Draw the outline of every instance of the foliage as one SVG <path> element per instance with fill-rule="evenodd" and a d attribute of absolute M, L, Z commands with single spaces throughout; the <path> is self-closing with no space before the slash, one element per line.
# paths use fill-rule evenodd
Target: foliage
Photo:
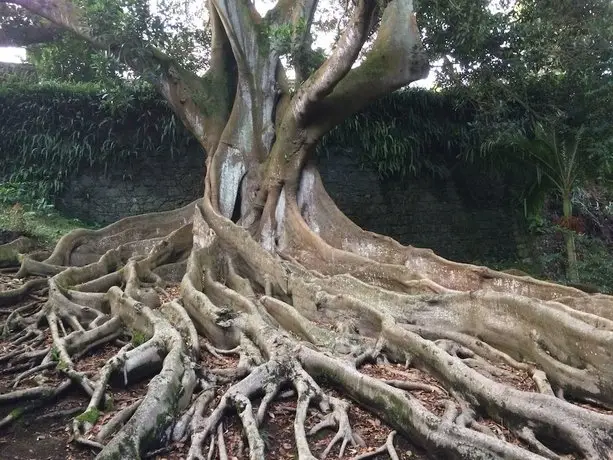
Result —
<path fill-rule="evenodd" d="M 297 70 L 300 69 L 303 74 L 296 77 L 301 78 L 305 78 L 321 66 L 326 57 L 325 52 L 322 48 L 313 49 L 311 46 L 313 38 L 308 30 L 306 21 L 302 17 L 296 24 L 289 23 L 271 26 L 266 23 L 262 25 L 260 30 L 261 38 L 265 44 L 271 48 L 276 50 L 282 60 L 287 62 L 290 67 Z M 302 38 L 306 35 L 307 46 L 302 46 Z M 302 83 L 297 80 L 297 84 Z"/>
<path fill-rule="evenodd" d="M 445 86 L 467 92 L 478 108 L 479 116 L 474 125 L 483 139 L 482 154 L 488 154 L 492 146 L 497 148 L 508 143 L 508 135 L 517 138 L 517 132 L 532 140 L 539 132 L 533 126 L 540 125 L 550 133 L 554 131 L 566 138 L 582 138 L 581 163 L 588 160 L 598 168 L 610 168 L 613 146 L 613 128 L 610 122 L 610 114 L 613 109 L 613 6 L 609 0 L 590 0 L 585 2 L 541 0 L 518 0 L 506 13 L 498 15 L 503 24 L 498 42 L 492 44 L 478 56 L 465 55 L 466 65 L 457 66 L 443 79 Z"/>
<path fill-rule="evenodd" d="M 120 75 L 128 69 L 123 66 L 107 52 L 95 49 L 89 44 L 70 36 L 63 36 L 59 39 L 50 43 L 34 45 L 27 48 L 27 58 L 35 67 L 38 78 L 43 81 L 97 82 L 110 86 L 121 84 Z"/>
<path fill-rule="evenodd" d="M 549 199 L 540 214 L 531 216 L 525 221 L 526 247 L 521 259 L 501 261 L 490 265 L 499 270 L 512 268 L 521 270 L 535 277 L 564 284 L 570 284 L 589 292 L 613 293 L 613 192 L 602 187 L 594 187 L 589 189 L 578 188 L 572 195 L 573 206 L 576 210 L 576 215 L 570 223 L 563 218 L 556 200 Z M 569 279 L 567 271 L 567 261 L 564 253 L 565 237 L 571 231 L 576 242 L 577 268 L 577 279 L 573 280 Z"/>
<path fill-rule="evenodd" d="M 44 208 L 80 168 L 86 165 L 105 170 L 120 161 L 143 161 L 152 152 L 163 152 L 173 157 L 181 154 L 196 144 L 161 99 L 145 87 L 132 86 L 129 91 L 119 87 L 110 93 L 93 84 L 49 84 L 32 85 L 5 85 L 0 90 L 0 118 L 4 121 L 0 127 L 0 156 L 5 159 L 0 166 L 0 178 L 4 177 L 5 182 L 0 190 L 0 201 L 6 204 L 18 202 L 39 203 L 38 208 Z"/>
<path fill-rule="evenodd" d="M 347 148 L 361 153 L 364 164 L 374 167 L 382 177 L 395 175 L 400 177 L 428 173 L 443 177 L 449 175 L 450 169 L 457 161 L 458 154 L 478 141 L 469 131 L 469 121 L 475 117 L 471 106 L 462 103 L 461 99 L 446 93 L 415 89 L 407 89 L 393 94 L 373 104 L 366 110 L 348 119 L 329 134 L 319 146 L 320 152 L 337 147 Z"/>
<path fill-rule="evenodd" d="M 571 0 L 519 0 L 500 4 L 498 10 L 471 7 L 462 0 L 448 4 L 435 1 L 424 4 L 424 12 L 429 31 L 435 23 L 442 29 L 428 37 L 430 52 L 438 52 L 443 59 L 443 66 L 438 74 L 439 85 L 451 91 L 456 91 L 466 96 L 477 109 L 475 119 L 470 122 L 473 135 L 481 141 L 471 145 L 463 152 L 466 159 L 484 161 L 513 179 L 526 212 L 540 212 L 546 197 L 555 194 L 559 197 L 567 222 L 574 216 L 570 196 L 575 189 L 611 176 L 613 161 L 613 126 L 610 122 L 610 114 L 613 110 L 613 6 L 610 0 L 588 0 L 582 3 Z M 575 244 L 572 232 L 565 232 L 569 274 L 576 274 Z M 452 21 L 455 17 L 458 27 L 449 27 Z"/>
<path fill-rule="evenodd" d="M 82 422 L 87 422 L 93 424 L 98 420 L 100 416 L 100 412 L 97 408 L 93 407 L 88 410 L 77 417 L 76 418 L 77 421 Z"/>
<path fill-rule="evenodd" d="M 60 358 L 60 354 L 58 349 L 56 347 L 52 347 L 51 352 L 51 360 L 57 362 L 59 362 Z"/>
<path fill-rule="evenodd" d="M 480 69 L 483 64 L 492 64 L 500 62 L 504 56 L 504 45 L 507 39 L 508 15 L 504 12 L 509 10 L 512 0 L 455 0 L 451 2 L 446 0 L 417 0 L 416 4 L 419 24 L 422 31 L 423 42 L 434 68 L 439 84 L 446 86 L 455 86 L 465 84 L 468 76 Z"/>
<path fill-rule="evenodd" d="M 533 139 L 538 130 L 533 129 L 536 124 L 567 138 L 582 137 L 581 163 L 588 161 L 595 167 L 591 173 L 592 178 L 611 168 L 613 127 L 610 122 L 610 114 L 613 108 L 613 4 L 608 0 L 590 0 L 579 2 L 572 0 L 550 0 L 480 1 L 476 4 L 467 0 L 450 2 L 434 1 L 420 2 L 420 19 L 424 28 L 427 47 L 433 59 L 441 59 L 437 75 L 438 85 L 458 93 L 476 107 L 477 116 L 471 126 L 482 141 L 479 150 L 466 150 L 467 158 L 497 155 L 498 168 L 503 168 L 518 152 L 508 148 L 510 138 L 515 139 L 522 133 L 527 140 Z"/>
<path fill-rule="evenodd" d="M 131 330 L 131 335 L 132 337 L 131 342 L 134 347 L 137 347 L 143 344 L 148 341 L 150 337 L 146 336 L 148 335 L 143 332 L 138 330 L 133 329 L 135 330 Z"/>
<path fill-rule="evenodd" d="M 0 128 L 0 152 L 7 161 L 0 165 L 0 178 L 5 176 L 5 182 L 0 184 L 0 204 L 28 203 L 32 209 L 45 212 L 73 175 L 84 166 L 106 170 L 121 161 L 141 161 L 155 152 L 166 152 L 173 157 L 197 146 L 196 142 L 176 119 L 164 102 L 147 87 L 135 85 L 117 87 L 112 91 L 105 91 L 95 84 L 49 84 L 7 85 L 0 91 L 0 117 L 4 116 L 5 123 Z M 371 108 L 349 119 L 326 137 L 319 148 L 320 154 L 335 148 L 351 148 L 361 153 L 364 164 L 377 170 L 381 176 L 399 175 L 404 176 L 425 172 L 441 176 L 449 174 L 450 165 L 456 161 L 457 153 L 476 140 L 470 137 L 467 122 L 473 115 L 472 108 L 445 94 L 419 90 L 408 90 L 398 92 L 378 102 Z"/>
<path fill-rule="evenodd" d="M 24 409 L 20 407 L 16 407 L 18 408 L 14 408 L 9 414 L 9 418 L 10 417 L 14 419 L 20 418 L 23 414 L 24 413 Z"/>
<path fill-rule="evenodd" d="M 22 85 L 27 83 L 34 84 L 37 80 L 34 65 L 22 63 L 0 63 L 0 86 L 20 84 Z"/>
<path fill-rule="evenodd" d="M 34 64 L 40 78 L 44 81 L 95 82 L 104 84 L 108 87 L 119 85 L 127 79 L 137 78 L 123 60 L 121 49 L 128 47 L 139 49 L 144 52 L 150 46 L 154 46 L 160 51 L 173 56 L 180 56 L 184 66 L 190 70 L 201 71 L 206 69 L 205 61 L 208 56 L 210 43 L 210 32 L 200 27 L 203 17 L 195 12 L 193 6 L 181 0 L 161 0 L 154 5 L 144 0 L 81 0 L 77 3 L 87 11 L 91 30 L 94 35 L 107 36 L 111 30 L 113 34 L 114 49 L 98 49 L 74 36 L 65 34 L 52 41 L 30 45 L 27 50 L 28 60 Z"/>
<path fill-rule="evenodd" d="M 581 289 L 589 289 L 609 294 L 613 293 L 613 254 L 610 247 L 601 239 L 587 234 L 579 234 L 575 235 L 577 259 L 577 280 L 570 280 L 566 272 L 566 259 L 563 252 L 564 245 L 563 232 L 569 231 L 549 220 L 539 230 L 535 238 L 535 268 L 544 278 L 564 283 L 575 282 Z"/>

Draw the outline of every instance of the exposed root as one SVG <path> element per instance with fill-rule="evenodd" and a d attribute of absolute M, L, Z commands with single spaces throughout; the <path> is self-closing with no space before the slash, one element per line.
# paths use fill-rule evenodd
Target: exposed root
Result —
<path fill-rule="evenodd" d="M 393 387 L 401 389 L 407 391 L 425 391 L 437 393 L 442 393 L 441 389 L 432 385 L 430 385 L 418 382 L 411 382 L 400 380 L 384 380 L 385 383 Z"/>
<path fill-rule="evenodd" d="M 393 442 L 394 436 L 396 435 L 396 431 L 391 431 L 386 440 L 385 444 L 374 450 L 370 452 L 356 456 L 353 460 L 362 460 L 376 456 L 387 452 L 391 459 L 392 460 L 399 460 L 399 457 L 394 447 Z"/>
<path fill-rule="evenodd" d="M 0 396 L 0 405 L 13 402 L 29 401 L 24 405 L 13 410 L 0 421 L 0 428 L 10 424 L 19 419 L 25 413 L 33 411 L 55 400 L 71 386 L 71 380 L 66 380 L 54 387 L 37 387 L 27 390 L 17 390 Z"/>
<path fill-rule="evenodd" d="M 19 266 L 22 258 L 22 254 L 29 252 L 36 246 L 34 242 L 28 238 L 24 237 L 21 237 L 7 244 L 0 245 L 0 268 L 12 267 Z"/>
<path fill-rule="evenodd" d="M 277 399 L 295 400 L 293 435 L 299 460 L 336 456 L 363 459 L 387 453 L 392 460 L 400 459 L 393 442 L 397 435 L 434 456 L 449 458 L 561 459 L 566 455 L 590 459 L 609 458 L 613 448 L 613 417 L 572 403 L 576 400 L 613 406 L 612 315 L 599 315 L 603 305 L 613 305 L 607 296 L 587 297 L 570 289 L 449 262 L 410 247 L 392 255 L 393 242 L 368 235 L 370 248 L 358 248 L 352 228 L 345 243 L 333 237 L 326 228 L 316 235 L 308 227 L 325 216 L 310 215 L 307 221 L 292 201 L 291 190 L 275 197 L 287 206 L 283 219 L 283 258 L 263 248 L 248 232 L 217 213 L 209 200 L 174 212 L 127 219 L 99 231 L 79 230 L 64 237 L 45 261 L 23 255 L 20 275 L 43 274 L 49 279 L 28 281 L 18 289 L 0 292 L 0 304 L 14 306 L 3 311 L 4 340 L 0 354 L 3 375 L 10 374 L 12 390 L 0 395 L 0 405 L 17 404 L 29 411 L 58 398 L 70 386 L 88 395 L 89 403 L 72 422 L 73 441 L 100 450 L 98 459 L 131 459 L 171 450 L 174 442 L 189 443 L 188 460 L 227 459 L 237 454 L 224 431 L 229 414 L 237 414 L 249 459 L 266 458 L 268 447 L 263 432 L 272 421 L 268 416 Z M 383 436 L 368 448 L 351 415 L 351 404 L 359 404 L 385 423 Z M 129 386 L 148 379 L 146 394 L 114 413 L 110 403 L 117 386 Z M 316 451 L 312 438 L 324 429 L 332 431 L 322 451 Z M 47 300 L 17 304 L 45 287 L 49 291 Z M 103 362 L 95 370 L 82 364 L 106 349 Z M 0 426 L 13 422 L 20 415 L 18 410 L 5 416 Z M 505 425 L 505 434 L 496 433 L 488 419 Z M 175 284 L 181 274 L 180 297 Z"/>
<path fill-rule="evenodd" d="M 20 287 L 16 289 L 5 291 L 0 291 L 0 306 L 11 305 L 23 299 L 30 293 L 41 289 L 47 286 L 47 279 L 34 279 L 28 281 Z"/>
<path fill-rule="evenodd" d="M 346 448 L 349 442 L 353 446 L 364 446 L 364 442 L 351 428 L 347 412 L 348 408 L 348 403 L 339 399 L 330 397 L 330 401 L 333 411 L 310 430 L 309 435 L 314 435 L 322 429 L 332 427 L 338 427 L 338 431 L 327 446 L 322 455 L 322 459 L 327 457 L 327 456 L 335 445 L 340 442 L 339 458 L 343 456 Z"/>
<path fill-rule="evenodd" d="M 101 427 L 96 437 L 96 441 L 101 444 L 105 441 L 131 418 L 140 405 L 142 401 L 139 399 L 118 412 Z"/>

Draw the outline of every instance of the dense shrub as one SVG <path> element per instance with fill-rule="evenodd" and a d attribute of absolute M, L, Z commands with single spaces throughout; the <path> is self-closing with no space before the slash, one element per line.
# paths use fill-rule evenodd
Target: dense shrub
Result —
<path fill-rule="evenodd" d="M 93 84 L 22 84 L 13 82 L 0 86 L 0 145 L 0 156 L 3 160 L 0 165 L 0 201 L 25 201 L 34 202 L 51 200 L 83 165 L 107 170 L 120 160 L 145 161 L 149 154 L 162 151 L 172 156 L 181 154 L 194 140 L 171 112 L 165 103 L 146 87 L 127 90 L 117 89 L 110 93 Z"/>

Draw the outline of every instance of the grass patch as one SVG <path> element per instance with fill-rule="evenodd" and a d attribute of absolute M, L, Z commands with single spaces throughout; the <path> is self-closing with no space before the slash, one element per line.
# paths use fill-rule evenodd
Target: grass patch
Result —
<path fill-rule="evenodd" d="M 62 216 L 56 211 L 52 209 L 50 210 L 38 211 L 30 210 L 19 204 L 10 205 L 0 204 L 0 229 L 12 231 L 20 233 L 30 237 L 38 241 L 44 245 L 53 245 L 65 234 L 77 228 L 95 228 L 95 226 L 86 223 L 78 219 L 73 219 Z"/>
<path fill-rule="evenodd" d="M 92 408 L 77 417 L 76 418 L 77 421 L 82 422 L 86 422 L 92 424 L 92 425 L 96 423 L 96 422 L 100 416 L 100 411 L 96 408 Z"/>
<path fill-rule="evenodd" d="M 138 347 L 146 342 L 151 338 L 146 335 L 146 334 L 140 331 L 136 330 L 131 330 L 131 333 L 132 337 L 131 342 L 134 347 Z"/>
<path fill-rule="evenodd" d="M 10 412 L 9 416 L 16 420 L 22 416 L 24 412 L 24 409 L 20 407 L 17 407 Z"/>

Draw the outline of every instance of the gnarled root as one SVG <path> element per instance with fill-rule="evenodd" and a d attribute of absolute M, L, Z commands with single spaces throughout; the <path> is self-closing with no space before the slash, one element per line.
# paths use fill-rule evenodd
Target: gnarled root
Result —
<path fill-rule="evenodd" d="M 189 443 L 188 459 L 228 458 L 237 453 L 226 437 L 227 416 L 237 414 L 250 459 L 267 458 L 264 430 L 276 399 L 292 397 L 294 450 L 300 460 L 337 456 L 361 459 L 384 453 L 398 460 L 394 437 L 402 437 L 434 457 L 474 459 L 485 458 L 529 459 L 574 457 L 594 459 L 609 458 L 613 449 L 613 418 L 604 408 L 613 406 L 612 315 L 599 315 L 604 305 L 613 305 L 607 296 L 588 297 L 569 289 L 440 260 L 410 248 L 393 255 L 394 242 L 369 235 L 368 240 L 379 253 L 356 246 L 357 230 L 347 227 L 351 237 L 344 243 L 324 229 L 317 235 L 308 224 L 330 222 L 307 206 L 300 212 L 289 190 L 282 193 L 286 213 L 277 212 L 285 230 L 283 257 L 263 249 L 247 230 L 218 215 L 207 195 L 201 204 L 168 213 L 130 218 L 98 231 L 79 230 L 64 237 L 45 261 L 24 258 L 19 275 L 34 274 L 50 277 L 15 291 L 2 291 L 0 302 L 16 306 L 4 316 L 5 340 L 0 362 L 12 375 L 14 390 L 0 396 L 0 406 L 24 401 L 32 407 L 59 397 L 69 386 L 85 393 L 90 403 L 72 422 L 74 441 L 100 449 L 98 459 L 138 458 L 160 447 L 171 448 L 173 442 Z M 366 437 L 356 426 L 351 407 L 357 404 L 384 422 L 380 438 L 365 449 Z M 131 386 L 149 378 L 147 389 L 137 400 L 106 416 L 115 386 Z M 84 370 L 79 364 L 105 347 L 116 347 L 96 372 Z M 38 374 L 55 373 L 62 377 L 62 386 L 41 384 L 25 389 Z M 48 289 L 48 300 L 17 304 L 44 286 Z M 329 436 L 320 451 L 312 440 L 319 432 Z M 184 271 L 178 294 L 174 283 Z M 16 417 L 7 415 L 0 423 L 8 424 Z M 506 427 L 504 433 L 496 429 L 496 422 Z M 234 360 L 232 367 L 217 364 Z M 457 277 L 446 281 L 444 273 Z"/>

